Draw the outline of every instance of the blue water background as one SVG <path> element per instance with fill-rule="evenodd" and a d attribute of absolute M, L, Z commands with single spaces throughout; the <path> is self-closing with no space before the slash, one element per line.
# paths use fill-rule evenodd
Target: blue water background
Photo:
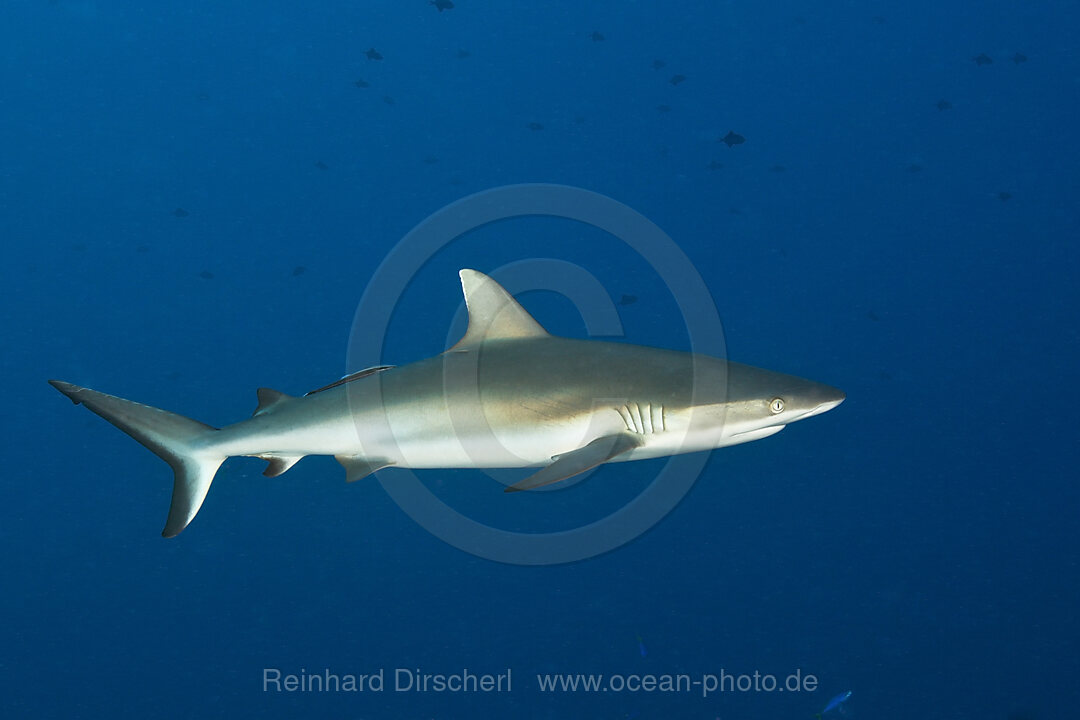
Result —
<path fill-rule="evenodd" d="M 1078 111 L 1077 5 L 1064 2 L 755 3 L 459 1 L 444 13 L 420 0 L 349 3 L 6 1 L 0 13 L 0 206 L 5 462 L 0 652 L 0 713 L 7 717 L 810 718 L 837 692 L 851 688 L 850 718 L 1067 718 L 1079 705 L 1076 451 Z M 408 230 L 448 202 L 487 188 L 518 182 L 561 182 L 606 194 L 648 216 L 681 245 L 706 282 L 722 315 L 730 358 L 840 386 L 849 396 L 842 407 L 762 441 L 716 452 L 688 498 L 654 529 L 620 550 L 576 564 L 535 568 L 496 564 L 447 546 L 408 519 L 373 479 L 348 486 L 333 459 L 312 457 L 277 479 L 262 478 L 258 460 L 228 461 L 195 523 L 176 540 L 160 539 L 172 480 L 168 467 L 97 417 L 73 407 L 44 382 L 53 376 L 222 425 L 248 416 L 260 385 L 298 395 L 341 375 L 355 306 L 382 258 Z M 457 268 L 492 270 L 521 258 L 554 257 L 586 267 L 618 301 L 627 341 L 686 349 L 687 337 L 670 292 L 641 259 L 604 233 L 565 221 L 529 219 L 492 225 L 463 238 L 427 263 L 396 313 L 385 360 L 402 363 L 441 351 L 460 301 Z M 514 692 L 488 695 L 263 693 L 262 668 L 356 673 L 407 666 L 430 672 L 514 672 Z M 535 673 L 790 673 L 798 669 L 821 680 L 816 693 L 539 693 Z M 501 487 L 478 471 L 427 471 L 424 481 L 497 517 Z M 554 332 L 583 337 L 582 319 L 567 301 L 539 291 L 520 298 Z M 580 487 L 597 498 L 626 471 L 641 484 L 658 464 L 607 468 Z M 533 497 L 532 521 L 557 526 Z M 716 140 L 731 130 L 747 139 L 731 149 Z"/>

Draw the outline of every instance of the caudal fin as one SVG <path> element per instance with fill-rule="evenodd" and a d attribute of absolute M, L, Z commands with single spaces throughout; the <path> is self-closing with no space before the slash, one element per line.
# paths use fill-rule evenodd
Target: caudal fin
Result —
<path fill-rule="evenodd" d="M 50 384 L 77 404 L 82 404 L 138 441 L 164 460 L 173 468 L 175 476 L 170 510 L 162 535 L 166 537 L 174 537 L 188 525 L 198 512 L 217 471 L 226 458 L 212 450 L 212 435 L 218 429 L 176 414 L 64 382 L 49 380 Z"/>

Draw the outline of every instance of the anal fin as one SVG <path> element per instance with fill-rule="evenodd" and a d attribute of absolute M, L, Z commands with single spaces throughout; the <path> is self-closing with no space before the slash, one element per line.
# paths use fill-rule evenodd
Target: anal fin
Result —
<path fill-rule="evenodd" d="M 361 479 L 379 470 L 390 466 L 394 464 L 393 462 L 377 458 L 369 458 L 358 455 L 351 456 L 339 455 L 334 457 L 346 470 L 346 481 L 351 483 Z"/>
<path fill-rule="evenodd" d="M 640 446 L 640 439 L 626 432 L 614 435 L 598 438 L 578 449 L 555 456 L 554 462 L 520 482 L 505 488 L 503 492 L 514 492 L 536 488 L 564 480 L 610 460 L 615 457 Z"/>

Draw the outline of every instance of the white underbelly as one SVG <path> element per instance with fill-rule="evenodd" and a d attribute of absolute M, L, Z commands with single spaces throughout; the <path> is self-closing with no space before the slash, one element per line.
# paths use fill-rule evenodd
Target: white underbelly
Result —
<path fill-rule="evenodd" d="M 549 463 L 554 455 L 571 451 L 590 442 L 587 423 L 568 423 L 527 428 L 505 428 L 493 429 L 489 427 L 463 429 L 441 428 L 428 428 L 421 432 L 395 432 L 392 443 L 381 443 L 386 457 L 394 457 L 398 466 L 414 468 L 505 468 L 542 466 Z"/>

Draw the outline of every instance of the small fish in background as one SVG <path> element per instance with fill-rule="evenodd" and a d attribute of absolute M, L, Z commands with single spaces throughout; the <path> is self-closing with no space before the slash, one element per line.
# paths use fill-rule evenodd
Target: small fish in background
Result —
<path fill-rule="evenodd" d="M 314 164 L 315 167 L 320 170 L 325 171 L 330 167 L 320 160 L 317 160 Z"/>
<path fill-rule="evenodd" d="M 952 109 L 953 105 L 949 101 L 944 99 L 940 99 L 935 105 L 939 111 L 944 111 Z"/>
<path fill-rule="evenodd" d="M 540 131 L 544 129 L 544 125 L 540 123 L 536 122 L 531 122 L 527 124 L 527 128 L 533 131 Z"/>
<path fill-rule="evenodd" d="M 723 142 L 730 148 L 736 145 L 744 144 L 746 140 L 745 137 L 733 131 L 729 131 L 725 136 L 719 139 L 719 142 Z"/>
<path fill-rule="evenodd" d="M 1003 202 L 1006 202 L 1012 198 L 1012 194 L 1006 191 L 1002 191 L 997 194 L 998 199 Z"/>
<path fill-rule="evenodd" d="M 637 302 L 638 300 L 637 296 L 627 294 L 623 294 L 620 300 L 620 305 L 625 306 L 631 305 Z"/>
<path fill-rule="evenodd" d="M 432 155 L 428 155 L 423 158 L 423 163 L 427 165 L 433 165 L 438 164 L 441 160 L 436 156 Z"/>
<path fill-rule="evenodd" d="M 303 275 L 306 271 L 306 266 L 295 266 L 292 272 L 292 277 L 297 277 Z"/>
<path fill-rule="evenodd" d="M 912 173 L 918 173 L 923 170 L 923 166 L 918 163 L 911 163 L 906 168 L 907 172 Z"/>
<path fill-rule="evenodd" d="M 605 40 L 605 36 L 598 31 L 593 31 L 590 35 L 591 40 L 594 42 L 601 42 Z"/>
<path fill-rule="evenodd" d="M 215 277 L 213 273 L 207 270 L 204 270 L 199 273 L 199 277 L 206 280 L 210 280 Z"/>
<path fill-rule="evenodd" d="M 393 97 L 387 95 L 383 97 L 383 102 L 388 105 L 395 105 L 395 101 Z"/>
<path fill-rule="evenodd" d="M 1014 64 L 1018 65 L 1022 63 L 1027 62 L 1028 58 L 1021 53 L 1017 52 L 1011 58 Z"/>
<path fill-rule="evenodd" d="M 671 77 L 669 81 L 673 86 L 677 86 L 686 81 L 687 77 L 681 74 L 676 74 Z"/>
<path fill-rule="evenodd" d="M 357 88 L 364 89 L 370 87 L 370 83 L 362 79 L 358 79 L 353 83 Z"/>
<path fill-rule="evenodd" d="M 469 50 L 463 49 L 459 49 L 456 54 L 456 58 L 460 60 L 470 58 L 472 54 Z"/>
<path fill-rule="evenodd" d="M 993 59 L 985 53 L 981 53 L 971 59 L 979 66 L 988 65 L 993 63 Z"/>
<path fill-rule="evenodd" d="M 364 54 L 369 60 L 380 61 L 384 59 L 384 56 L 372 47 L 367 50 Z"/>
<path fill-rule="evenodd" d="M 663 104 L 657 106 L 657 111 L 662 114 L 670 112 L 672 108 L 669 105 Z"/>
<path fill-rule="evenodd" d="M 781 164 L 776 164 L 770 167 L 770 172 L 777 173 L 781 173 L 786 172 L 786 167 Z"/>
<path fill-rule="evenodd" d="M 821 720 L 824 715 L 839 708 L 852 696 L 852 691 L 845 691 L 833 697 L 827 704 L 823 710 L 815 715 L 816 720 Z"/>
<path fill-rule="evenodd" d="M 714 159 L 706 166 L 708 170 L 713 171 L 719 170 L 724 167 L 723 163 L 719 161 Z"/>
<path fill-rule="evenodd" d="M 180 218 L 184 218 L 189 216 L 190 214 L 185 208 L 177 207 L 172 213 L 175 217 Z"/>
<path fill-rule="evenodd" d="M 440 13 L 445 10 L 449 10 L 454 9 L 455 5 L 451 0 L 429 0 L 429 4 L 435 7 Z"/>
<path fill-rule="evenodd" d="M 662 69 L 666 66 L 666 62 L 661 59 L 655 59 L 651 65 L 654 70 L 658 70 Z"/>

